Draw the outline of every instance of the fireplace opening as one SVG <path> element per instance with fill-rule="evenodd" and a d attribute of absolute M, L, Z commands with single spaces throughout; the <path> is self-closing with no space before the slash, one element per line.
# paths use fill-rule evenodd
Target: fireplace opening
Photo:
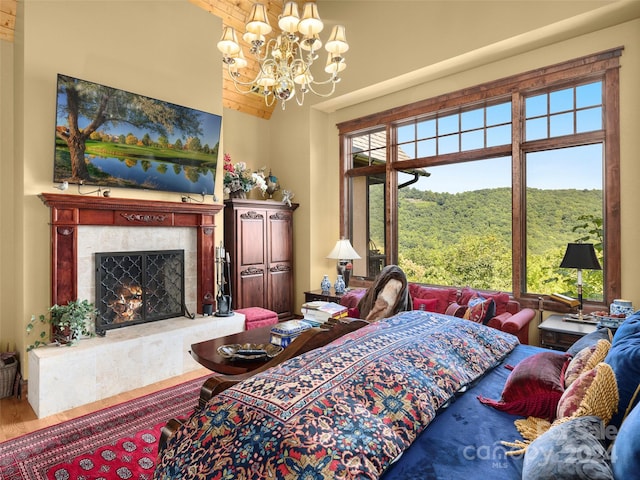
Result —
<path fill-rule="evenodd" d="M 97 311 L 96 320 L 96 334 L 104 335 L 107 330 L 185 315 L 184 272 L 184 250 L 163 250 L 157 251 L 121 252 L 95 253 L 96 274 L 95 289 L 96 294 L 95 303 Z"/>

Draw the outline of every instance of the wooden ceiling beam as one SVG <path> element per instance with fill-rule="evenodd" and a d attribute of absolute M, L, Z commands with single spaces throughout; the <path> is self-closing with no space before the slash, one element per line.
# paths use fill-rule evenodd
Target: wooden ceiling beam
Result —
<path fill-rule="evenodd" d="M 0 0 L 0 40 L 5 40 L 13 43 L 14 37 L 17 8 L 17 0 Z"/>

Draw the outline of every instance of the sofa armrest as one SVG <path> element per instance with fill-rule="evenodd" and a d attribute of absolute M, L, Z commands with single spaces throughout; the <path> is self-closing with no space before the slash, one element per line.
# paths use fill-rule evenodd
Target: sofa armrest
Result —
<path fill-rule="evenodd" d="M 488 323 L 489 326 L 510 333 L 516 334 L 523 328 L 528 326 L 529 322 L 535 317 L 535 311 L 529 308 L 525 308 L 513 315 L 507 312 L 492 318 Z"/>
<path fill-rule="evenodd" d="M 530 308 L 524 308 L 513 315 L 507 312 L 493 318 L 488 322 L 488 326 L 498 329 L 505 332 L 517 335 L 521 343 L 528 343 L 528 326 L 530 322 L 535 316 L 535 311 Z"/>

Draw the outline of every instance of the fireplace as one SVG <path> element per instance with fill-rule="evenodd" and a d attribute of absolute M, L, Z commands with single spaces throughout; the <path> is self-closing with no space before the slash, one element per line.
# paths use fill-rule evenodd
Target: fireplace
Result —
<path fill-rule="evenodd" d="M 64 304 L 79 297 L 78 272 L 84 277 L 84 267 L 78 263 L 78 236 L 81 228 L 95 228 L 118 232 L 123 229 L 148 232 L 156 237 L 174 236 L 156 232 L 160 229 L 165 232 L 179 232 L 186 228 L 195 232 L 195 261 L 187 261 L 189 275 L 196 277 L 188 280 L 190 285 L 195 284 L 195 310 L 202 314 L 203 306 L 215 304 L 214 249 L 215 216 L 224 206 L 215 204 L 175 202 L 111 198 L 62 194 L 44 193 L 39 196 L 51 211 L 51 304 Z M 100 246 L 112 236 L 105 234 L 87 238 L 88 244 L 95 241 L 96 251 L 124 251 L 129 249 L 116 246 Z M 130 233 L 113 235 L 127 240 L 133 237 Z M 177 249 L 183 246 L 166 245 L 155 249 Z M 150 245 L 142 238 L 138 238 L 136 245 Z M 85 292 L 85 284 L 79 289 Z M 84 298 L 93 298 L 94 294 Z M 182 245 L 185 241 L 177 241 Z"/>
<path fill-rule="evenodd" d="M 103 336 L 106 330 L 180 316 L 186 314 L 185 299 L 184 250 L 162 250 L 160 251 L 114 252 L 100 252 L 95 254 L 95 305 L 98 312 L 96 318 L 96 333 Z"/>

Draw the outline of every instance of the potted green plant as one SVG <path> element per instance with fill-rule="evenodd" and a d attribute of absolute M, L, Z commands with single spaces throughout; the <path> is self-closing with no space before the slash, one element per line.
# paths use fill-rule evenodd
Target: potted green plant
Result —
<path fill-rule="evenodd" d="M 53 341 L 60 344 L 65 344 L 69 346 L 76 344 L 81 337 L 90 337 L 94 335 L 91 328 L 91 324 L 94 319 L 96 311 L 94 305 L 87 300 L 75 300 L 67 302 L 67 305 L 54 305 L 49 308 L 46 315 L 42 314 L 38 316 L 32 315 L 31 319 L 26 329 L 29 334 L 38 322 L 51 325 Z M 37 340 L 27 348 L 27 351 L 47 344 L 45 340 L 48 332 L 44 331 L 40 333 L 40 340 Z"/>

